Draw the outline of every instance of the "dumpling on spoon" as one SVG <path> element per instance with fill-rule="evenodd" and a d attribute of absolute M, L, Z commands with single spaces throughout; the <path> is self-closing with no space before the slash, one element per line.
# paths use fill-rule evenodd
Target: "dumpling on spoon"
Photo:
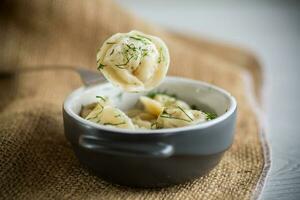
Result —
<path fill-rule="evenodd" d="M 148 35 L 138 31 L 132 31 L 128 33 L 117 33 L 106 40 L 100 49 L 97 54 L 97 63 L 98 69 L 102 72 L 106 79 L 115 85 L 128 92 L 138 92 L 150 90 L 159 85 L 167 73 L 170 61 L 169 54 L 166 44 L 159 38 L 154 36 Z"/>

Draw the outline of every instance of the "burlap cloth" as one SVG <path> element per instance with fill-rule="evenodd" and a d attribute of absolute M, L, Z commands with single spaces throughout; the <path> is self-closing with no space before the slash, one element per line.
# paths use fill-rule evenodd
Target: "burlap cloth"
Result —
<path fill-rule="evenodd" d="M 83 1 L 79 0 L 65 1 L 38 0 L 26 1 L 1 1 L 0 10 L 0 58 L 1 68 L 15 65 L 64 64 L 79 65 L 96 69 L 95 58 L 96 51 L 105 38 L 117 32 L 125 32 L 135 29 L 160 36 L 168 45 L 171 55 L 170 75 L 176 75 L 209 82 L 225 88 L 237 98 L 238 104 L 238 120 L 235 139 L 231 149 L 226 153 L 221 162 L 213 171 L 206 176 L 185 184 L 161 189 L 137 189 L 114 185 L 110 184 L 91 174 L 79 164 L 72 151 L 70 145 L 64 137 L 61 111 L 63 99 L 73 90 L 82 85 L 77 74 L 70 71 L 56 71 L 30 72 L 11 77 L 0 77 L 0 199 L 120 199 L 124 200 L 143 199 L 250 199 L 257 187 L 256 197 L 263 184 L 263 178 L 267 169 L 263 143 L 260 138 L 261 127 L 249 100 L 249 91 L 244 80 L 244 74 L 249 71 L 254 81 L 254 87 L 258 95 L 261 85 L 261 75 L 260 68 L 253 56 L 246 51 L 225 45 L 197 39 L 167 32 L 151 25 L 145 23 L 120 8 L 111 1 L 99 0 Z"/>

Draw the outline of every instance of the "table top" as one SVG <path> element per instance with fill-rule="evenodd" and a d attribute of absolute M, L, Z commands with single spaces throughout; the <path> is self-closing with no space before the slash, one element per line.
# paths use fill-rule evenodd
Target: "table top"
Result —
<path fill-rule="evenodd" d="M 300 1 L 264 1 L 260 0 L 248 1 L 237 1 L 231 0 L 215 1 L 193 0 L 177 1 L 167 0 L 163 1 L 157 0 L 148 1 L 130 0 L 118 0 L 122 5 L 147 20 L 179 32 L 183 30 L 187 31 L 193 34 L 236 44 L 249 49 L 256 53 L 264 68 L 264 73 L 265 83 L 263 93 L 263 105 L 266 116 L 266 126 L 267 138 L 270 144 L 271 150 L 271 169 L 268 175 L 264 189 L 260 199 L 285 199 L 292 200 L 300 199 L 300 128 L 297 115 L 300 111 L 300 106 L 299 102 L 300 94 L 300 68 L 298 63 L 300 59 Z"/>

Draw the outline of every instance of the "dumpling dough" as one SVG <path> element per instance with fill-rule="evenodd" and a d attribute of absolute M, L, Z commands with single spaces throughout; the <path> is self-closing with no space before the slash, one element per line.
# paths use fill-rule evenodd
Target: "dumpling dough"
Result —
<path fill-rule="evenodd" d="M 163 105 L 161 103 L 150 98 L 145 96 L 141 96 L 140 98 L 140 102 L 143 104 L 145 111 L 157 117 L 163 110 Z"/>
<path fill-rule="evenodd" d="M 162 94 L 157 94 L 152 98 L 156 101 L 159 102 L 165 107 L 175 108 L 179 106 L 180 107 L 184 109 L 190 109 L 190 106 L 185 102 L 177 99 L 168 95 Z"/>
<path fill-rule="evenodd" d="M 165 107 L 172 108 L 177 108 L 179 107 L 183 109 L 190 109 L 190 106 L 186 103 L 183 101 L 182 101 L 170 96 L 162 94 L 157 94 L 152 98 L 150 98 L 146 96 L 141 96 L 140 98 L 140 102 L 143 104 L 145 111 L 157 117 L 159 116 Z"/>
<path fill-rule="evenodd" d="M 181 127 L 194 124 L 198 124 L 206 121 L 206 114 L 203 112 L 196 110 L 192 110 L 184 109 L 180 107 L 176 107 L 178 108 L 165 108 L 162 113 L 161 113 L 157 119 L 157 128 L 172 128 Z"/>
<path fill-rule="evenodd" d="M 128 92 L 138 92 L 150 90 L 159 85 L 160 83 L 166 75 L 170 62 L 169 53 L 166 45 L 160 38 L 142 33 L 137 31 L 132 31 L 128 33 L 117 33 L 106 40 L 97 54 L 97 62 L 98 68 L 110 82 Z"/>
<path fill-rule="evenodd" d="M 134 126 L 130 118 L 123 112 L 119 109 L 112 106 L 108 99 L 104 97 L 100 97 L 98 102 L 94 108 L 85 118 L 86 119 L 93 122 L 103 125 L 116 127 L 130 129 L 134 129 Z"/>

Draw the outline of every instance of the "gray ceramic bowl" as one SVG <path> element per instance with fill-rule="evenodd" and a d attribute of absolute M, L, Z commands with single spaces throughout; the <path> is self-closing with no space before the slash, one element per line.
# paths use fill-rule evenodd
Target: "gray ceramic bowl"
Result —
<path fill-rule="evenodd" d="M 167 77 L 161 85 L 155 90 L 166 91 L 177 96 L 188 103 L 196 105 L 206 111 L 214 111 L 218 116 L 217 118 L 201 124 L 178 128 L 154 130 L 137 130 L 135 131 L 104 126 L 90 122 L 81 118 L 78 114 L 82 106 L 97 101 L 96 95 L 104 95 L 109 97 L 114 103 L 118 107 L 125 110 L 133 106 L 141 94 L 123 93 L 117 88 L 108 83 L 104 83 L 89 87 L 83 87 L 76 90 L 68 96 L 64 103 L 63 108 L 65 134 L 72 146 L 79 161 L 90 169 L 97 175 L 106 180 L 115 183 L 123 185 L 143 187 L 158 187 L 167 186 L 180 183 L 202 176 L 215 167 L 220 160 L 223 154 L 231 145 L 233 141 L 234 131 L 236 120 L 236 114 L 237 104 L 235 98 L 225 91 L 217 87 L 203 82 L 175 77 Z"/>

